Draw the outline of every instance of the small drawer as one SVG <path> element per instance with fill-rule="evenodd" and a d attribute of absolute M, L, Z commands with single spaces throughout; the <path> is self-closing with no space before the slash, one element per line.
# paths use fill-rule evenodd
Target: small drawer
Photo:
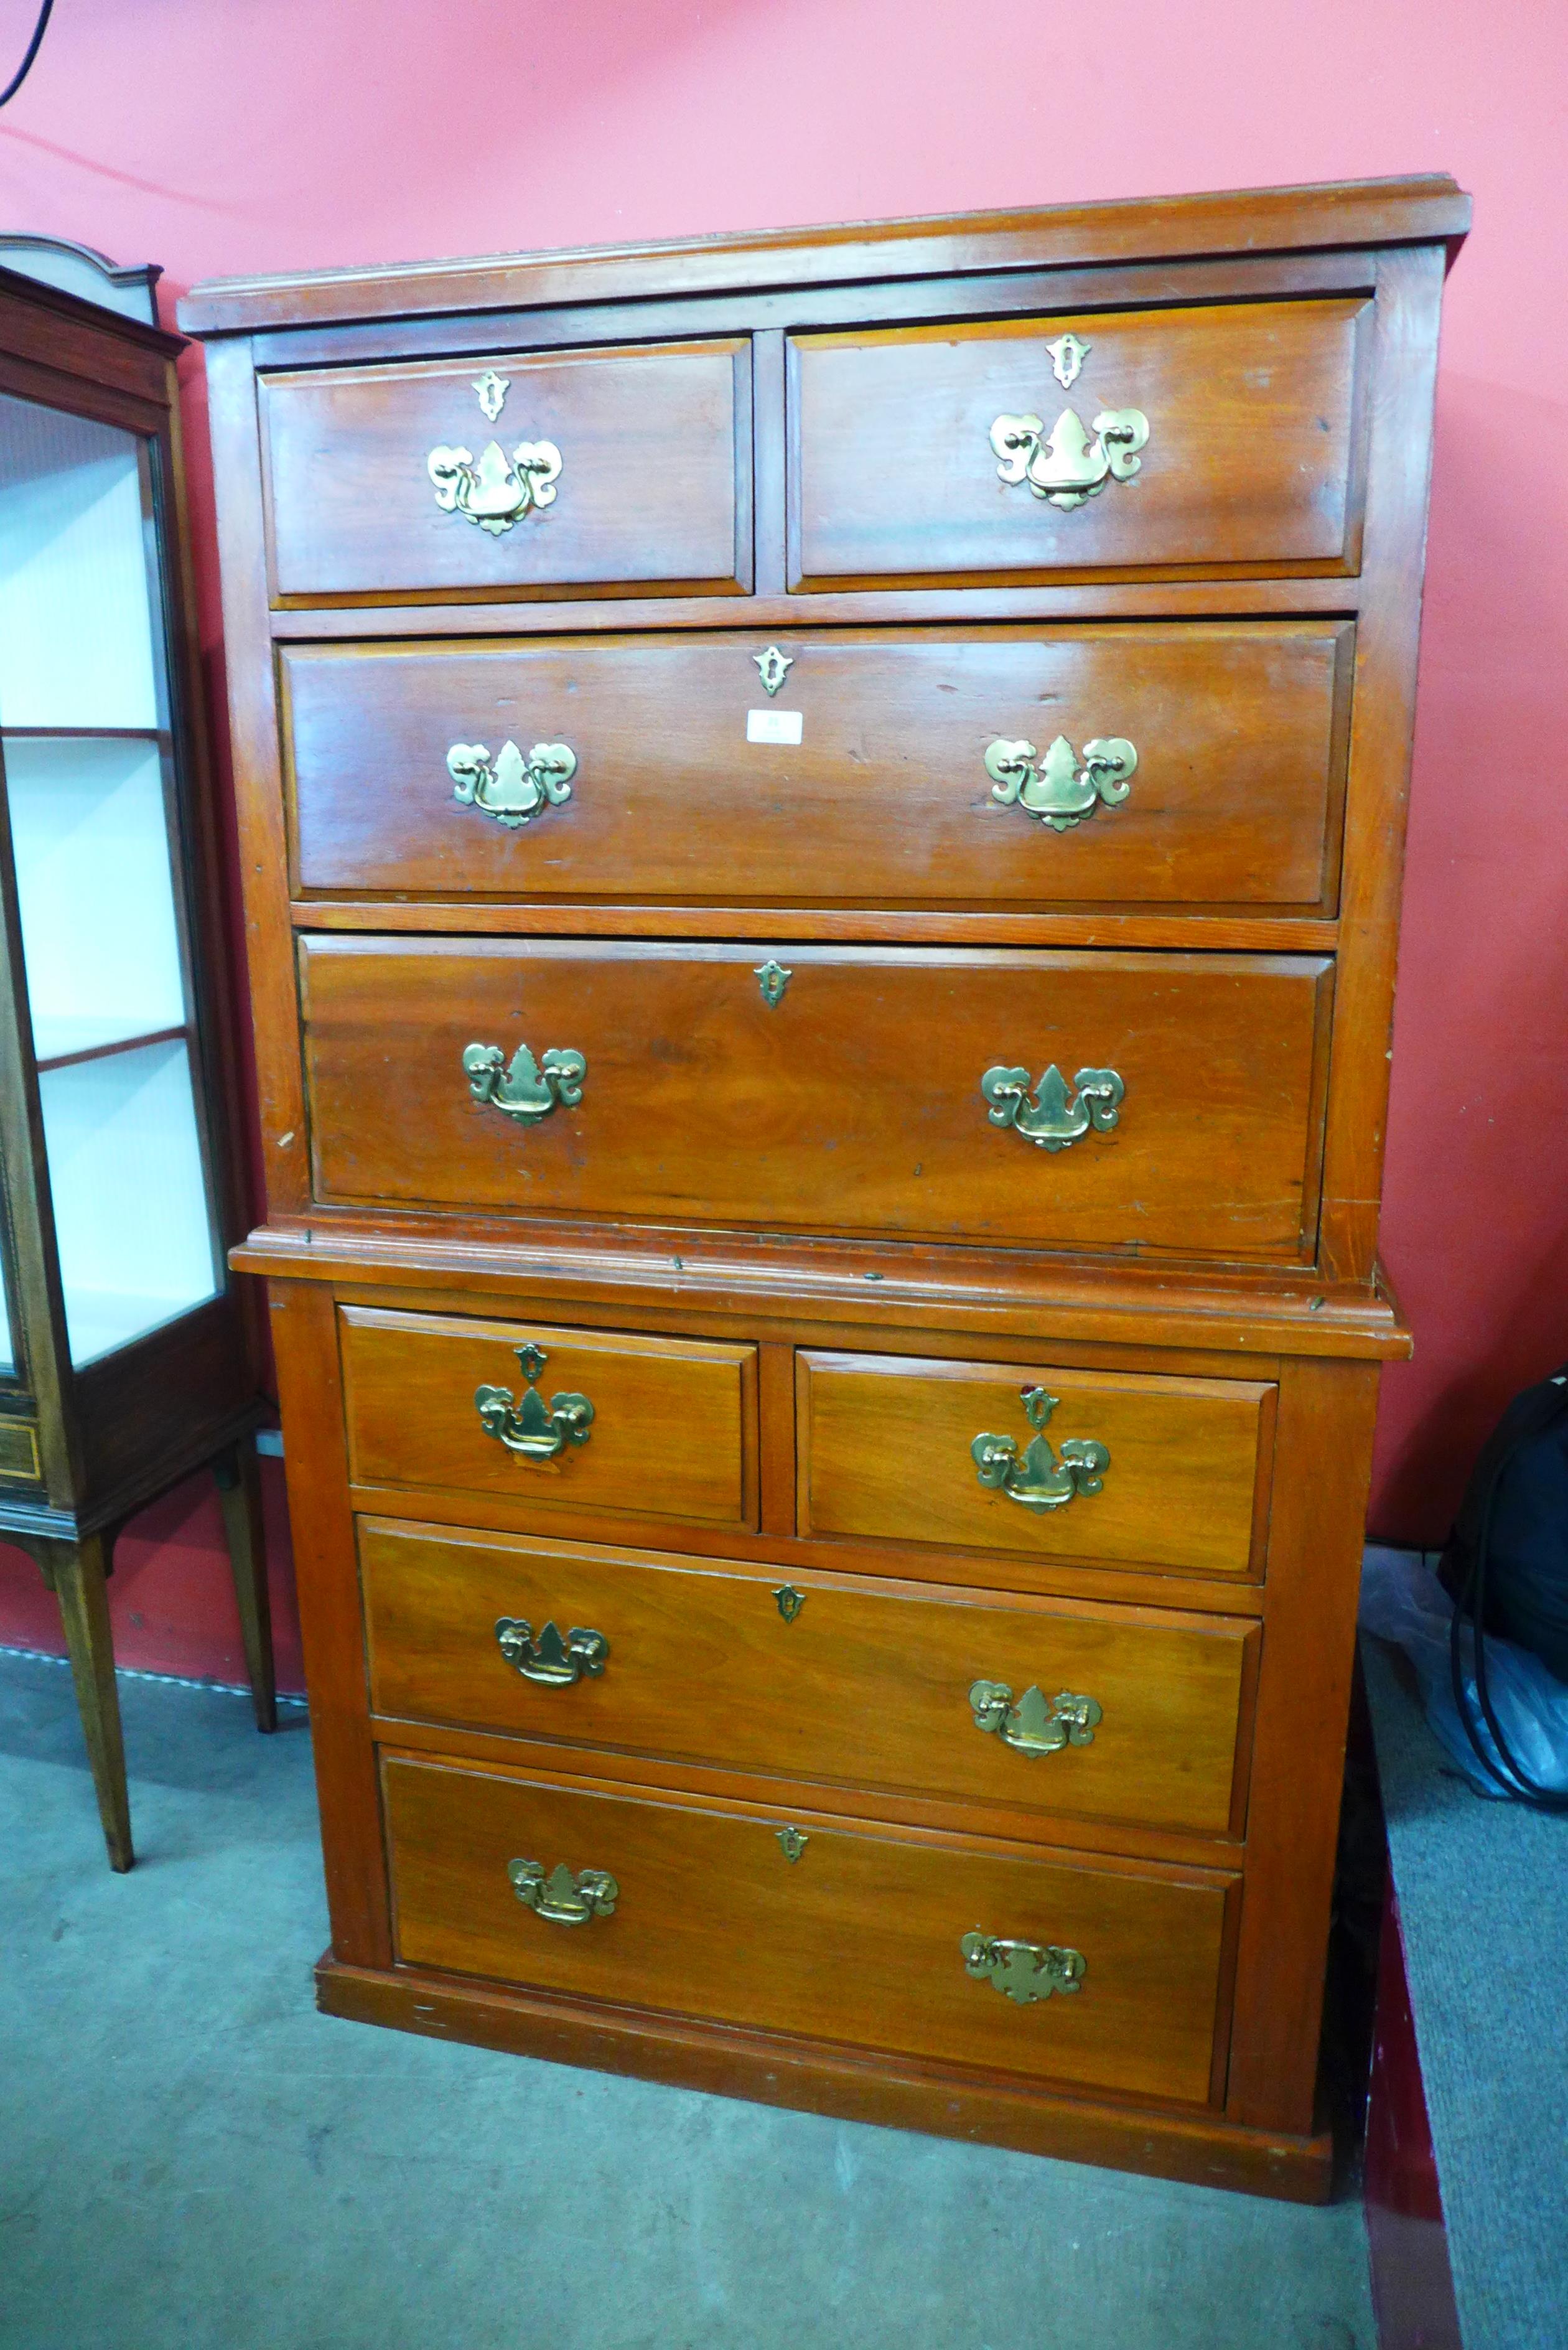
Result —
<path fill-rule="evenodd" d="M 1332 962 L 1317 957 L 835 947 L 373 939 L 321 934 L 300 941 L 317 1196 L 334 1204 L 387 1203 L 757 1227 L 1299 1262 L 1313 1251 Z"/>
<path fill-rule="evenodd" d="M 529 1778 L 386 1756 L 382 1772 L 400 1961 L 594 2000 L 1197 2105 L 1210 2098 L 1227 1902 L 1236 1880 L 1128 1862 L 1067 1863 L 1005 1846 L 981 1846 L 809 1819 L 803 1829 L 786 1811 L 734 1812 L 701 1803 L 551 1788 Z"/>
<path fill-rule="evenodd" d="M 278 600 L 462 598 L 627 592 L 722 593 L 750 588 L 752 535 L 749 343 L 738 339 L 265 375 L 258 380 L 265 463 L 266 509 L 273 594 Z"/>
<path fill-rule="evenodd" d="M 796 1357 L 800 1533 L 939 1544 L 1097 1565 L 1229 1575 L 1260 1572 L 1275 1388 L 1264 1383 L 804 1351 Z"/>
<path fill-rule="evenodd" d="M 741 1528 L 755 1525 L 755 1350 L 752 1347 L 346 1306 L 338 1314 L 351 1477 L 358 1483 L 383 1488 L 497 1496 L 545 1510 L 591 1511 Z"/>
<path fill-rule="evenodd" d="M 1179 576 L 1259 568 L 1335 575 L 1358 568 L 1360 529 L 1355 421 L 1359 349 L 1371 302 L 1339 298 L 794 336 L 788 344 L 794 447 L 790 530 L 792 585 L 808 588 L 1137 569 Z"/>
<path fill-rule="evenodd" d="M 697 1565 L 639 1555 L 366 1519 L 358 1535 L 373 1708 L 379 1713 L 782 1776 L 1221 1835 L 1233 1827 L 1241 1695 L 1260 1634 L 1244 1622 L 969 1595 L 916 1596 L 896 1585 L 721 1564 Z"/>
<path fill-rule="evenodd" d="M 792 906 L 835 903 L 1031 910 L 1091 905 L 1333 911 L 1355 629 L 1348 622 L 1297 621 L 1032 629 L 846 630 L 778 639 L 787 668 L 772 702 L 758 678 L 775 640 L 767 635 L 555 638 L 527 642 L 281 648 L 296 886 L 305 892 Z"/>

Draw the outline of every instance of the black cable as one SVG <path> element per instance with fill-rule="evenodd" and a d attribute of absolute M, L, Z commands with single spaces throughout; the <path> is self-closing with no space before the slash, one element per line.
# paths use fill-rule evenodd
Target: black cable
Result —
<path fill-rule="evenodd" d="M 0 107 L 6 105 L 21 88 L 35 62 L 51 15 L 54 0 L 41 0 L 39 15 L 32 36 L 19 68 L 10 82 L 0 95 Z"/>

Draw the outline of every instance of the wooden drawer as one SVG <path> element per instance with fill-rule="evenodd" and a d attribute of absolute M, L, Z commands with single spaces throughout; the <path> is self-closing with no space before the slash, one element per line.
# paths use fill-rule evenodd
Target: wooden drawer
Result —
<path fill-rule="evenodd" d="M 993 1240 L 1292 1260 L 1311 1253 L 1331 963 L 1324 958 L 783 947 L 789 979 L 776 1004 L 764 1000 L 758 947 L 321 937 L 302 940 L 302 986 L 316 1180 L 320 1199 Z M 1035 1093 L 987 1102 L 981 1078 L 1025 1067 L 1033 1088 L 1047 1073 L 1112 1072 L 1125 1090 L 1115 1124 L 1091 1128 L 1085 1096 L 1055 1111 Z M 1061 1132 L 1063 1119 L 1086 1127 L 1070 1146 L 1048 1149 L 1027 1139 L 1027 1123 Z M 564 1050 L 587 1063 L 580 1086 L 562 1065 L 566 1100 L 543 1056 Z M 519 1116 L 481 1097 L 505 1067 Z M 540 1059 L 533 1078 L 509 1068 L 522 1045 Z M 499 1055 L 488 1072 L 464 1060 L 470 1046 Z"/>
<path fill-rule="evenodd" d="M 1360 534 L 1355 421 L 1358 346 L 1372 307 L 1357 297 L 805 335 L 789 340 L 792 433 L 791 582 L 804 588 L 1139 568 L 1176 574 L 1253 569 L 1340 573 L 1358 568 Z M 1042 429 L 1031 462 L 1042 487 L 1000 478 L 1008 436 L 1024 419 Z M 1096 421 L 1104 413 L 1121 440 L 1101 436 Z"/>
<path fill-rule="evenodd" d="M 372 1700 L 377 1712 L 791 1777 L 1222 1835 L 1232 1828 L 1241 1697 L 1257 1628 L 1236 1621 L 961 1594 L 915 1595 L 897 1585 L 734 1565 L 656 1560 L 643 1555 L 369 1520 L 358 1530 Z M 1064 1692 L 1091 1701 L 1070 1742 L 1055 1702 Z M 544 1630 L 599 1635 L 562 1663 Z M 994 1697 L 980 1721 L 970 1693 L 981 1683 L 1010 1690 L 1011 1705 Z"/>
<path fill-rule="evenodd" d="M 281 653 L 296 888 L 307 894 L 340 892 L 792 905 L 840 902 L 1040 909 L 1088 903 L 1333 910 L 1354 629 L 1327 622 L 825 632 L 778 640 L 792 664 L 775 704 L 766 702 L 755 663 L 774 640 L 764 635 L 566 638 L 502 643 L 285 648 Z M 562 799 L 520 771 L 535 746 L 565 743 L 577 764 Z M 1011 802 L 984 762 L 996 743 L 1035 770 Z M 1083 746 L 1113 739 L 1133 745 L 1132 775 L 1089 769 Z M 748 742 L 748 712 L 801 721 L 799 743 Z"/>
<path fill-rule="evenodd" d="M 1227 1897 L 1234 1881 L 1206 1872 L 1035 1857 L 1016 1846 L 966 1846 L 951 1839 L 810 1822 L 799 1858 L 788 1859 L 778 1839 L 791 1814 L 550 1787 L 527 1778 L 386 1757 L 383 1782 L 400 1960 L 577 1996 L 1199 2105 L 1210 2097 Z M 1085 1963 L 1077 1990 L 1023 2002 L 969 1973 L 960 1943 L 971 1933 L 1075 1951 Z M 614 1909 L 572 1926 L 545 1918 L 517 1898 L 508 1869 L 514 1861 L 603 1873 L 615 1881 Z"/>
<path fill-rule="evenodd" d="M 259 378 L 273 594 L 279 599 L 479 597 L 589 592 L 724 592 L 750 587 L 752 532 L 749 343 L 739 339 L 266 375 Z M 510 483 L 487 502 L 453 466 L 464 453 L 477 470 L 491 449 Z M 499 413 L 489 417 L 476 388 L 493 374 L 508 385 Z M 557 473 L 530 474 L 521 452 L 544 446 L 560 460 Z M 543 494 L 519 503 L 530 484 Z"/>
<path fill-rule="evenodd" d="M 345 1306 L 338 1315 L 351 1476 L 356 1482 L 381 1487 L 503 1496 L 548 1508 L 580 1509 L 750 1529 L 756 1523 L 755 1349 L 751 1347 Z M 585 1397 L 593 1409 L 587 1420 L 570 1403 Z M 531 1390 L 540 1400 L 537 1413 L 524 1400 Z M 475 1400 L 490 1396 L 485 1417 Z"/>
<path fill-rule="evenodd" d="M 796 1357 L 800 1533 L 933 1544 L 1088 1564 L 1238 1575 L 1260 1570 L 1275 1388 L 1266 1383 L 804 1351 Z M 974 1446 L 982 1436 L 1011 1441 L 1012 1458 L 992 1451 L 984 1476 Z M 1084 1457 L 1085 1445 L 1100 1446 L 1109 1462 Z M 1037 1437 L 1044 1449 L 1031 1463 L 1026 1456 Z"/>

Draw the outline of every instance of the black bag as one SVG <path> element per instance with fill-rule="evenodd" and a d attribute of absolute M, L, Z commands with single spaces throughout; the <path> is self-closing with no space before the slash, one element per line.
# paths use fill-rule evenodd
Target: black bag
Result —
<path fill-rule="evenodd" d="M 1568 1366 L 1514 1398 L 1480 1453 L 1440 1562 L 1439 1576 L 1456 1605 L 1449 1640 L 1455 1705 L 1476 1753 L 1493 1780 L 1509 1794 L 1542 1810 L 1568 1810 L 1568 1794 L 1542 1787 L 1521 1768 L 1511 1752 L 1487 1690 L 1485 1635 L 1495 1634 L 1533 1652 L 1557 1678 L 1568 1684 Z M 1465 1685 L 1460 1633 L 1467 1619 L 1475 1626 L 1475 1694 L 1497 1753 L 1484 1746 Z"/>

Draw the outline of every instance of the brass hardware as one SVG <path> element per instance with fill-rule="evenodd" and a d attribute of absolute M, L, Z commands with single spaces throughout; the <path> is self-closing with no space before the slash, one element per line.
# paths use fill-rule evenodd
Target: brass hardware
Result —
<path fill-rule="evenodd" d="M 992 799 L 1004 806 L 1019 805 L 1026 814 L 1057 831 L 1075 827 L 1102 804 L 1115 806 L 1127 799 L 1138 760 L 1135 746 L 1124 738 L 1096 738 L 1085 743 L 1081 764 L 1066 738 L 1059 734 L 1048 746 L 1042 762 L 1033 742 L 996 738 L 985 748 L 984 765 L 993 783 Z"/>
<path fill-rule="evenodd" d="M 568 1442 L 580 1446 L 588 1440 L 596 1411 L 592 1402 L 580 1393 L 562 1391 L 553 1396 L 548 1410 L 535 1384 L 548 1357 L 533 1344 L 515 1349 L 527 1383 L 519 1403 L 509 1388 L 483 1385 L 475 1390 L 474 1402 L 483 1430 L 514 1455 L 540 1462 L 556 1457 Z M 602 1637 L 593 1633 L 585 1637 L 597 1640 Z"/>
<path fill-rule="evenodd" d="M 793 1586 L 787 1584 L 774 1589 L 774 1594 L 780 1616 L 786 1625 L 794 1622 L 804 1606 L 806 1595 Z"/>
<path fill-rule="evenodd" d="M 1053 362 L 1053 372 L 1057 382 L 1065 390 L 1071 390 L 1092 347 L 1069 330 L 1044 347 Z"/>
<path fill-rule="evenodd" d="M 981 1679 L 974 1681 L 968 1694 L 977 1729 L 997 1734 L 1004 1743 L 1027 1755 L 1043 1755 L 1061 1751 L 1066 1745 L 1082 1747 L 1093 1742 L 1094 1731 L 1103 1718 L 1103 1709 L 1093 1697 L 1064 1691 L 1047 1701 L 1037 1685 L 1032 1685 L 1014 1704 L 1011 1686 Z"/>
<path fill-rule="evenodd" d="M 985 1072 L 980 1082 L 991 1124 L 1012 1128 L 1028 1140 L 1051 1152 L 1061 1150 L 1090 1131 L 1106 1132 L 1116 1127 L 1125 1091 L 1124 1079 L 1113 1069 L 1081 1068 L 1073 1080 L 1076 1098 L 1068 1102 L 1066 1082 L 1054 1063 L 1044 1071 L 1032 1102 L 1027 1098 L 1032 1077 L 1026 1068 L 998 1066 Z"/>
<path fill-rule="evenodd" d="M 499 416 L 510 387 L 510 380 L 490 369 L 472 383 L 486 420 L 493 423 Z"/>
<path fill-rule="evenodd" d="M 474 1043 L 463 1049 L 462 1063 L 473 1099 L 521 1122 L 532 1123 L 549 1114 L 556 1106 L 576 1107 L 580 1102 L 587 1065 L 583 1055 L 572 1049 L 547 1049 L 539 1063 L 526 1044 L 519 1044 L 508 1066 L 500 1047 Z"/>
<path fill-rule="evenodd" d="M 771 960 L 755 968 L 754 974 L 758 979 L 764 1000 L 771 1008 L 776 1006 L 782 998 L 793 973 L 792 970 L 783 966 L 775 961 Z"/>
<path fill-rule="evenodd" d="M 794 665 L 794 657 L 785 656 L 774 644 L 760 654 L 751 656 L 758 669 L 763 685 L 770 698 L 774 697 L 780 690 L 790 669 Z"/>
<path fill-rule="evenodd" d="M 589 1922 L 593 1918 L 612 1915 L 620 1891 L 616 1879 L 605 1871 L 588 1869 L 575 1873 L 563 1862 L 547 1876 L 541 1863 L 515 1857 L 507 1864 L 507 1874 L 518 1899 L 543 1918 L 570 1926 Z"/>
<path fill-rule="evenodd" d="M 960 1948 L 969 1976 L 988 1981 L 1016 2003 L 1031 2003 L 1058 1994 L 1077 1992 L 1086 1970 L 1084 1954 L 1064 1946 L 1038 1946 L 1026 1941 L 992 1938 L 976 1929 L 961 1938 Z"/>
<path fill-rule="evenodd" d="M 1051 1510 L 1065 1505 L 1077 1496 L 1091 1496 L 1102 1491 L 1104 1471 L 1111 1465 L 1108 1449 L 1094 1440 L 1064 1440 L 1059 1460 L 1044 1433 L 1035 1434 L 1019 1462 L 1016 1438 L 982 1432 L 972 1440 L 971 1450 L 981 1486 L 1002 1491 L 1009 1498 L 1033 1510 Z M 1041 1431 L 1059 1400 L 1037 1385 L 1022 1390 L 1023 1406 L 1032 1427 Z"/>
<path fill-rule="evenodd" d="M 786 1826 L 776 1831 L 776 1838 L 787 1861 L 794 1863 L 798 1861 L 809 1841 L 808 1835 L 792 1826 Z"/>
<path fill-rule="evenodd" d="M 431 451 L 426 463 L 439 509 L 458 513 L 493 536 L 507 531 L 531 509 L 542 510 L 555 501 L 563 462 L 559 450 L 549 442 L 516 444 L 509 457 L 493 439 L 475 460 L 468 448 L 441 445 Z"/>
<path fill-rule="evenodd" d="M 564 1638 L 553 1619 L 546 1621 L 535 1637 L 528 1620 L 502 1617 L 495 1622 L 495 1634 L 503 1657 L 523 1678 L 545 1686 L 573 1686 L 583 1677 L 601 1677 L 609 1651 L 607 1638 L 597 1630 L 574 1628 Z"/>
<path fill-rule="evenodd" d="M 446 764 L 455 785 L 453 796 L 459 803 L 474 806 L 509 828 L 519 827 L 547 806 L 559 805 L 571 797 L 571 779 L 577 770 L 577 756 L 563 743 L 536 743 L 524 757 L 515 743 L 508 739 L 493 761 L 487 745 L 455 743 L 448 750 Z"/>
<path fill-rule="evenodd" d="M 1032 414 L 997 416 L 990 430 L 991 445 L 999 461 L 998 477 L 1010 485 L 1026 482 L 1033 494 L 1063 510 L 1074 510 L 1101 493 L 1108 480 L 1127 483 L 1141 470 L 1139 454 L 1150 436 L 1148 420 L 1137 410 L 1103 411 L 1094 418 L 1091 435 L 1071 407 L 1064 410 L 1046 438 L 1044 420 Z"/>

